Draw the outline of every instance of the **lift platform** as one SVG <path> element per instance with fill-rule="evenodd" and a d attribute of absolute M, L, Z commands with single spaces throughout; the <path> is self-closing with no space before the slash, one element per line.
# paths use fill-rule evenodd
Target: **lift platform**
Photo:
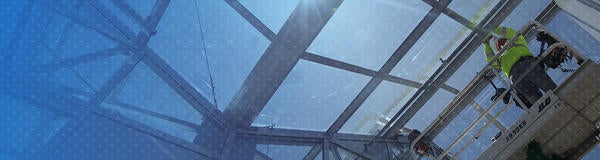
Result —
<path fill-rule="evenodd" d="M 568 159 L 578 159 L 594 147 L 598 142 L 598 128 L 600 117 L 600 65 L 588 60 L 581 65 L 579 69 L 575 72 L 557 88 L 552 92 L 548 92 L 529 109 L 527 114 L 524 115 L 518 120 L 489 147 L 484 153 L 480 155 L 479 159 L 526 159 L 527 155 L 528 144 L 534 140 L 539 143 L 544 154 L 549 157 L 553 155 Z"/>
<path fill-rule="evenodd" d="M 537 22 L 533 21 L 521 29 L 517 35 L 526 35 L 531 36 L 542 30 L 558 42 L 550 46 L 536 59 L 536 63 L 532 63 L 527 73 L 531 71 L 535 65 L 539 65 L 542 59 L 554 51 L 568 52 L 573 59 L 577 62 L 578 68 L 559 83 L 558 87 L 547 92 L 509 127 L 498 127 L 501 132 L 493 138 L 494 140 L 485 150 L 478 155 L 478 159 L 488 160 L 493 159 L 527 159 L 528 150 L 535 150 L 536 155 L 566 159 L 578 159 L 595 147 L 600 141 L 600 65 L 587 58 L 566 42 Z M 489 77 L 496 77 L 508 88 L 512 88 L 516 84 L 509 82 L 488 64 L 457 96 L 444 111 L 439 114 L 437 119 L 425 129 L 423 133 L 416 137 L 414 143 L 421 140 L 430 141 L 440 134 L 449 124 L 474 98 L 480 94 L 489 83 Z M 493 123 L 509 107 L 515 102 L 525 106 L 512 89 L 504 91 L 491 105 L 481 112 L 480 116 L 465 129 L 448 147 L 436 150 L 435 159 L 445 159 L 457 157 L 476 140 L 480 139 L 482 134 L 492 123 L 485 123 L 468 141 L 464 141 L 471 132 L 475 131 L 477 125 L 483 123 L 484 118 Z M 501 98 L 509 94 L 516 100 L 510 100 L 509 104 L 500 105 Z M 510 47 L 517 37 L 515 35 L 499 53 L 503 53 L 505 49 Z M 497 106 L 502 106 L 500 111 L 492 116 L 488 116 Z M 455 149 L 461 142 L 466 142 L 459 149 Z M 519 83 L 522 77 L 515 82 Z M 532 147 L 528 144 L 537 144 Z M 411 143 L 412 149 L 415 144 Z"/>

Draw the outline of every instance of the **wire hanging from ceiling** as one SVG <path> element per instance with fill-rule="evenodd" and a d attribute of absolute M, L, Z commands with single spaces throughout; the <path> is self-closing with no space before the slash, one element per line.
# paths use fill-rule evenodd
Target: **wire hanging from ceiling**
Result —
<path fill-rule="evenodd" d="M 216 98 L 215 87 L 213 77 L 211 71 L 211 69 L 208 58 L 207 53 L 205 41 L 205 37 L 204 37 L 202 24 L 200 18 L 200 14 L 197 0 L 194 0 L 196 13 L 197 21 L 199 25 L 200 33 L 202 40 L 202 46 L 206 64 L 209 76 L 211 90 L 212 94 L 213 102 L 214 103 L 216 108 L 218 108 L 218 106 Z"/>

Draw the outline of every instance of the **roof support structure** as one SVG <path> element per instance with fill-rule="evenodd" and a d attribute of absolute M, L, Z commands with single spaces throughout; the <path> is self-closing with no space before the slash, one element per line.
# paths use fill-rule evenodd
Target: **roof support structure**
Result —
<path fill-rule="evenodd" d="M 114 5 L 142 28 L 142 32 L 135 34 L 110 10 L 97 0 L 88 0 L 83 3 L 99 13 L 93 16 L 110 23 L 92 24 L 84 17 L 92 14 L 67 13 L 60 10 L 61 4 L 48 1 L 42 3 L 46 7 L 115 41 L 121 43 L 119 47 L 104 50 L 82 56 L 54 61 L 42 66 L 50 71 L 113 56 L 120 52 L 130 56 L 117 72 L 86 102 L 71 95 L 56 98 L 55 102 L 68 102 L 70 106 L 81 107 L 81 111 L 67 113 L 76 116 L 60 133 L 70 133 L 91 114 L 104 117 L 121 124 L 199 154 L 216 159 L 236 158 L 222 155 L 232 153 L 234 149 L 245 149 L 242 158 L 251 155 L 266 159 L 270 157 L 255 150 L 257 144 L 309 145 L 314 146 L 304 158 L 313 160 L 321 151 L 324 159 L 329 159 L 331 153 L 335 159 L 342 159 L 335 146 L 340 147 L 365 157 L 378 159 L 377 154 L 359 148 L 368 143 L 379 144 L 380 154 L 390 156 L 388 145 L 395 144 L 409 144 L 407 137 L 391 138 L 395 131 L 404 126 L 425 103 L 441 88 L 456 94 L 458 90 L 444 84 L 480 44 L 484 34 L 502 22 L 522 0 L 502 0 L 478 26 L 446 7 L 452 0 L 425 0 L 432 8 L 383 66 L 376 71 L 306 52 L 306 50 L 344 0 L 302 0 L 277 34 L 271 30 L 237 0 L 223 0 L 268 39 L 272 42 L 244 82 L 242 87 L 236 94 L 226 110 L 222 113 L 204 97 L 184 78 L 151 49 L 146 45 L 168 6 L 171 0 L 157 0 L 149 16 L 144 19 L 122 0 L 111 0 Z M 302 59 L 373 77 L 326 132 L 272 128 L 250 127 L 254 117 L 258 115 L 298 61 Z M 391 75 L 389 73 L 442 13 L 447 15 L 474 31 L 452 54 L 424 84 Z M 144 63 L 178 94 L 195 109 L 207 117 L 206 124 L 199 125 L 117 101 L 111 101 L 109 96 L 122 82 L 140 61 Z M 383 80 L 389 81 L 420 89 L 411 99 L 394 117 L 378 135 L 364 135 L 337 133 L 366 100 Z M 213 127 L 224 127 L 227 132 L 221 140 L 225 141 L 220 150 L 208 149 L 199 146 L 197 142 L 188 142 L 157 130 L 98 106 L 105 102 L 115 104 L 146 114 L 196 129 L 200 133 L 204 133 L 202 129 Z M 548 6 L 536 20 L 547 23 L 560 9 L 551 1 L 552 6 Z M 430 142 L 448 124 L 443 124 L 426 135 L 425 140 Z M 446 117 L 450 122 L 470 101 L 458 104 L 460 110 L 455 110 Z M 64 135 L 52 139 L 50 143 L 57 144 L 69 137 Z M 486 85 L 472 87 L 472 92 L 480 92 Z M 15 51 L 18 41 L 11 41 L 10 49 Z M 18 28 L 14 39 L 18 39 L 22 29 Z M 22 19 L 17 26 L 24 25 L 27 19 Z M 26 99 L 33 102 L 47 99 Z M 240 144 L 247 146 L 235 148 Z M 80 106 L 92 106 L 87 109 Z M 531 34 L 526 36 L 531 40 Z M 48 105 L 61 105 L 54 103 Z"/>
<path fill-rule="evenodd" d="M 272 42 L 277 41 L 277 35 L 271 30 L 254 15 L 237 0 L 225 0 L 231 7 L 255 28 L 264 36 Z"/>
<path fill-rule="evenodd" d="M 187 102 L 197 111 L 201 113 L 205 116 L 215 120 L 219 125 L 225 128 L 231 128 L 229 124 L 222 118 L 222 114 L 217 108 L 217 107 L 210 103 L 210 101 L 203 96 L 187 81 L 177 72 L 150 48 L 146 48 L 144 52 L 147 57 L 143 59 L 144 64 L 145 64 L 157 75 Z"/>
<path fill-rule="evenodd" d="M 113 48 L 112 48 L 101 50 L 96 52 L 83 55 L 75 57 L 62 59 L 59 60 L 55 59 L 45 64 L 38 66 L 39 70 L 40 71 L 47 72 L 51 72 L 59 69 L 71 67 L 76 66 L 80 64 L 91 62 L 110 57 L 117 55 L 121 52 L 123 52 L 123 48 L 117 47 Z"/>
<path fill-rule="evenodd" d="M 281 41 L 276 41 L 272 42 L 263 55 L 249 74 L 242 86 L 223 113 L 225 118 L 236 127 L 246 127 L 250 126 L 254 119 L 262 110 L 266 104 L 298 61 L 300 57 L 323 28 L 334 12 L 337 7 L 341 4 L 342 0 L 320 1 L 322 0 L 303 0 L 296 8 L 277 35 Z"/>
<path fill-rule="evenodd" d="M 127 16 L 143 30 L 147 33 L 153 32 L 151 31 L 154 29 L 148 28 L 148 26 L 144 25 L 144 18 L 138 13 L 130 6 L 123 0 L 111 0 L 112 3 L 120 10 L 125 13 L 126 13 L 126 17 Z"/>
<path fill-rule="evenodd" d="M 378 72 L 378 75 L 388 75 L 392 70 L 416 42 L 425 32 L 432 24 L 434 21 L 441 13 L 438 8 L 432 8 L 415 28 L 397 49 Z M 382 76 L 376 76 L 371 79 L 344 111 L 336 120 L 333 124 L 327 131 L 328 134 L 333 134 L 340 130 L 343 126 L 351 117 L 358 109 L 383 80 Z M 443 6 L 447 6 L 450 2 L 450 0 L 442 1 Z"/>

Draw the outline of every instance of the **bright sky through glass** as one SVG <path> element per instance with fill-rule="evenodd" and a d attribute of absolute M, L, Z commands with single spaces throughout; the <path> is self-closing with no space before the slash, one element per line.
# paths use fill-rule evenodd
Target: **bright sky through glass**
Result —
<path fill-rule="evenodd" d="M 400 45 L 419 22 L 427 13 L 431 7 L 421 1 L 412 0 L 406 1 L 377 0 L 373 1 L 352 0 L 346 0 L 339 8 L 325 27 L 306 51 L 352 64 L 376 71 L 380 69 L 386 61 Z"/>

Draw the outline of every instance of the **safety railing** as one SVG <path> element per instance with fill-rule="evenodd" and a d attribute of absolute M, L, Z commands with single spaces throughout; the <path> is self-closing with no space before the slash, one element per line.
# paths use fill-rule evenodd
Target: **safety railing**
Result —
<path fill-rule="evenodd" d="M 525 26 L 513 37 L 507 42 L 506 46 L 501 49 L 486 65 L 474 79 L 483 78 L 491 68 L 491 64 L 499 58 L 499 56 L 514 45 L 514 41 L 523 33 L 539 30 L 545 31 L 547 33 L 558 41 L 558 43 L 553 44 L 546 49 L 546 51 L 537 58 L 534 63 L 530 64 L 524 75 L 520 77 L 512 84 L 504 79 L 500 78 L 504 86 L 509 86 L 509 88 L 500 94 L 499 98 L 496 98 L 490 106 L 484 111 L 480 115 L 477 119 L 468 126 L 466 130 L 463 131 L 457 139 L 452 142 L 448 148 L 444 149 L 442 153 L 438 155 L 436 159 L 444 159 L 444 157 L 457 157 L 470 145 L 481 136 L 484 131 L 489 128 L 491 123 L 487 123 L 482 127 L 454 154 L 449 154 L 453 149 L 475 129 L 477 125 L 481 123 L 486 117 L 484 116 L 491 113 L 495 108 L 499 106 L 500 102 L 506 94 L 511 94 L 516 101 L 518 103 L 522 106 L 526 106 L 513 90 L 514 86 L 522 81 L 542 60 L 545 57 L 556 48 L 566 48 L 571 55 L 579 62 L 582 62 L 587 59 L 575 49 L 567 44 L 561 39 L 538 22 L 532 21 Z M 417 142 L 423 138 L 432 128 L 437 127 L 436 124 L 441 123 L 439 119 L 431 125 L 411 143 L 411 148 L 413 148 Z M 494 121 L 505 112 L 508 108 L 514 104 L 511 100 L 510 103 L 502 105 L 502 107 L 498 113 L 488 121 Z M 501 77 L 497 71 L 493 71 L 496 77 Z M 468 94 L 458 94 L 462 96 L 472 96 Z M 473 83 L 478 81 L 472 81 Z M 482 83 L 480 80 L 478 83 Z M 474 86 L 473 84 L 468 86 Z"/>

